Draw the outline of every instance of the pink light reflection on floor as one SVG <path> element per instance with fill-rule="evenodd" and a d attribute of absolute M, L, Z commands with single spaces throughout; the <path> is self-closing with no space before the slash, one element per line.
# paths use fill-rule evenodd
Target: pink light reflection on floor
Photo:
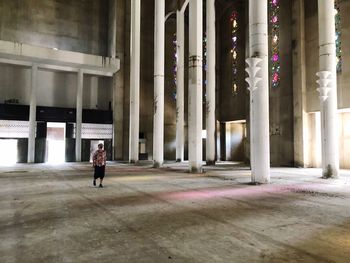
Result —
<path fill-rule="evenodd" d="M 227 188 L 219 189 L 214 189 L 216 190 L 205 188 L 196 190 L 184 191 L 180 191 L 168 193 L 163 193 L 159 196 L 162 198 L 174 200 L 201 200 L 217 198 L 225 197 L 240 198 L 244 197 L 245 198 L 262 197 L 266 196 L 270 194 L 283 194 L 299 192 L 303 191 L 316 192 L 322 193 L 326 189 L 328 185 L 322 184 L 293 184 L 291 185 L 269 185 L 251 186 L 238 188 L 238 187 Z"/>

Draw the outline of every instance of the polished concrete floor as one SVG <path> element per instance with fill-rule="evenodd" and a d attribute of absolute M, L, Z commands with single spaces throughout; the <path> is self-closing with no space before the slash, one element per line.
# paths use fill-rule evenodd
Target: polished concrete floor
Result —
<path fill-rule="evenodd" d="M 206 168 L 205 174 L 197 175 L 186 173 L 186 164 L 167 164 L 163 169 L 153 169 L 147 164 L 133 166 L 126 164 L 110 163 L 107 169 L 107 175 L 102 189 L 93 187 L 91 177 L 92 173 L 91 164 L 66 164 L 58 166 L 42 165 L 17 165 L 13 167 L 0 167 L 0 262 L 169 262 L 350 262 L 350 171 L 343 171 L 339 180 L 324 180 L 319 178 L 320 169 L 272 168 L 272 184 L 263 186 L 249 185 L 250 173 L 248 168 L 226 163 Z"/>

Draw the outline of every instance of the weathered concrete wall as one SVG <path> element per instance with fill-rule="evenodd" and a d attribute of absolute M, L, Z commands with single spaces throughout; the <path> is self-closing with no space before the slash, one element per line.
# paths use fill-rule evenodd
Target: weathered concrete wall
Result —
<path fill-rule="evenodd" d="M 146 138 L 146 151 L 149 159 L 152 159 L 153 143 L 153 71 L 154 49 L 153 42 L 154 44 L 154 1 L 150 0 L 143 0 L 141 6 L 141 46 L 140 77 L 140 128 L 139 132 Z M 130 2 L 126 0 L 125 7 L 125 46 L 126 48 L 124 64 L 124 72 L 125 76 L 124 83 L 124 105 L 123 112 L 124 110 L 123 135 L 124 139 L 123 150 L 123 159 L 127 160 L 129 153 L 129 139 L 130 125 L 129 121 L 130 103 L 130 24 Z"/>
<path fill-rule="evenodd" d="M 0 2 L 0 39 L 59 49 L 106 56 L 107 48 L 108 10 L 108 0 L 76 0 L 72 1 L 66 0 L 32 0 L 28 1 L 18 0 L 14 0 L 8 1 L 4 0 Z"/>
<path fill-rule="evenodd" d="M 270 150 L 271 166 L 294 166 L 294 149 L 293 144 L 294 140 L 293 129 L 293 95 L 292 72 L 292 19 L 291 15 L 292 5 L 292 1 L 281 1 L 280 12 L 280 79 L 281 77 L 280 85 L 276 88 L 270 87 L 270 102 Z"/>
<path fill-rule="evenodd" d="M 116 0 L 116 25 L 117 23 L 116 32 L 116 55 L 120 61 L 120 68 L 118 72 L 114 75 L 113 80 L 113 120 L 114 126 L 113 133 L 114 131 L 113 140 L 113 156 L 114 160 L 120 160 L 127 159 L 127 156 L 123 154 L 123 149 L 125 144 L 129 144 L 124 139 L 124 108 L 125 92 L 126 70 L 125 66 L 127 53 L 129 49 L 126 45 L 126 25 L 125 21 L 126 15 L 126 0 Z"/>
<path fill-rule="evenodd" d="M 245 123 L 234 123 L 226 122 L 225 125 L 225 160 L 230 161 L 244 161 L 244 142 L 246 134 L 245 125 Z"/>
<path fill-rule="evenodd" d="M 28 150 L 28 139 L 26 138 L 19 138 L 18 141 L 18 145 L 17 143 L 18 148 L 17 155 L 17 159 L 19 163 L 25 163 L 27 162 Z"/>
<path fill-rule="evenodd" d="M 153 159 L 153 114 L 154 74 L 154 2 L 153 0 L 145 0 L 141 1 L 142 5 L 141 18 L 141 53 L 140 96 L 140 133 L 144 133 L 146 140 L 146 150 L 149 159 Z"/>
<path fill-rule="evenodd" d="M 164 135 L 164 158 L 167 160 L 175 160 L 176 156 L 176 98 L 175 100 L 176 92 L 176 85 L 174 77 L 175 71 L 174 72 L 175 60 L 175 47 L 173 41 L 175 40 L 176 28 L 176 15 L 172 15 L 166 22 L 165 49 L 165 101 L 165 109 L 164 124 L 165 122 Z M 189 41 L 188 30 L 188 20 L 185 23 L 185 45 L 184 80 L 184 99 L 185 103 L 184 107 L 185 121 L 185 157 L 183 158 L 187 159 L 187 125 L 188 87 L 188 45 Z M 204 113 L 203 116 L 205 118 Z"/>
<path fill-rule="evenodd" d="M 141 56 L 140 97 L 140 134 L 144 134 L 146 141 L 146 152 L 148 155 L 148 159 L 152 159 L 153 147 L 153 105 L 154 83 L 154 0 L 142 0 L 141 27 Z M 174 98 L 175 87 L 174 78 L 174 46 L 173 42 L 176 29 L 176 16 L 172 15 L 166 22 L 165 43 L 165 80 L 164 84 L 165 94 L 164 99 L 165 103 L 164 126 L 164 158 L 170 160 L 175 160 L 176 102 Z M 125 46 L 126 48 L 124 64 L 124 71 L 125 77 L 124 82 L 125 86 L 124 91 L 124 121 L 123 136 L 124 140 L 123 149 L 123 159 L 128 159 L 128 154 L 129 140 L 128 136 L 129 132 L 130 74 L 130 54 L 129 50 L 130 40 L 130 3 L 127 1 L 125 5 Z M 187 125 L 187 82 L 185 81 L 185 125 Z M 166 8 L 169 13 L 173 8 L 173 4 L 167 2 Z M 188 60 L 185 56 L 185 79 L 187 75 L 187 65 Z M 188 39 L 188 31 L 186 28 L 186 42 Z M 187 41 L 185 50 L 188 50 Z"/>
<path fill-rule="evenodd" d="M 316 74 L 319 70 L 319 61 L 318 59 L 319 55 L 318 42 L 319 44 L 318 35 L 318 23 L 317 0 L 309 0 L 305 2 L 305 48 L 306 52 L 305 56 L 306 60 L 306 87 L 307 99 L 306 106 L 308 112 L 319 110 L 319 102 L 318 93 L 316 90 L 317 86 L 316 81 L 317 79 Z"/>
<path fill-rule="evenodd" d="M 220 49 L 221 53 L 220 60 L 220 80 L 219 84 L 220 94 L 219 119 L 221 122 L 242 120 L 248 120 L 247 127 L 249 130 L 249 107 L 247 98 L 249 95 L 245 81 L 245 61 L 247 20 L 246 13 L 247 4 L 242 3 L 238 5 L 232 5 L 223 15 L 220 22 Z M 280 9 L 280 46 L 281 68 L 281 82 L 278 88 L 270 89 L 270 146 L 271 164 L 274 166 L 290 166 L 294 164 L 293 133 L 293 104 L 292 67 L 292 58 L 291 47 L 292 43 L 291 34 L 291 1 L 282 1 Z M 237 94 L 232 94 L 232 56 L 231 51 L 232 45 L 230 15 L 235 8 L 238 12 L 239 16 L 238 21 L 239 26 L 238 39 L 238 74 L 237 79 L 238 87 Z M 249 143 L 245 147 L 249 149 Z M 241 159 L 245 159 L 243 155 Z"/>
<path fill-rule="evenodd" d="M 318 112 L 314 113 L 309 113 L 308 116 L 308 124 L 307 128 L 309 132 L 310 136 L 307 137 L 307 141 L 306 141 L 309 153 L 309 155 L 308 160 L 309 158 L 308 165 L 310 167 L 321 167 L 321 131 L 320 118 L 320 114 L 321 113 Z"/>
<path fill-rule="evenodd" d="M 0 1 L 0 39 L 29 43 L 30 44 L 94 54 L 105 55 L 106 50 L 108 19 L 107 1 L 82 0 L 70 1 L 65 0 L 29 1 L 14 0 L 10 1 Z M 270 90 L 271 161 L 273 165 L 293 165 L 293 101 L 291 55 L 292 46 L 291 31 L 292 24 L 291 15 L 291 1 L 281 1 L 281 84 L 279 88 Z M 239 57 L 238 94 L 232 97 L 232 80 L 230 26 L 229 19 L 233 6 L 218 16 L 218 35 L 217 46 L 218 54 L 217 77 L 218 100 L 217 117 L 219 121 L 247 120 L 247 126 L 249 130 L 249 108 L 247 102 L 248 94 L 244 80 L 245 55 Z M 152 158 L 153 122 L 153 75 L 154 43 L 154 0 L 142 0 L 141 71 L 141 91 L 140 132 L 145 134 L 147 141 L 146 149 L 150 159 Z M 318 33 L 317 0 L 306 0 L 305 5 L 306 83 L 306 110 L 310 112 L 319 111 L 319 102 L 315 74 L 318 70 Z M 76 74 L 45 71 L 39 71 L 38 92 L 38 106 L 75 107 L 76 102 Z M 175 101 L 171 95 L 175 89 L 173 78 L 173 34 L 175 30 L 175 17 L 171 17 L 166 24 L 165 107 L 165 159 L 175 159 Z M 30 76 L 30 69 L 0 65 L 0 101 L 13 98 L 18 98 L 21 104 L 29 104 Z M 341 0 L 343 69 L 338 75 L 338 100 L 339 108 L 350 108 L 350 18 L 345 15 L 350 12 L 350 0 Z M 130 1 L 125 0 L 124 26 L 117 26 L 117 30 L 126 37 L 123 41 L 125 50 L 119 54 L 124 57 L 123 110 L 123 147 L 122 158 L 128 159 L 129 107 L 129 89 Z M 84 94 L 83 107 L 89 109 L 108 109 L 112 96 L 112 78 L 99 78 L 91 76 L 84 76 Z M 240 15 L 239 52 L 246 53 L 246 8 L 242 3 L 238 7 Z M 173 7 L 169 0 L 166 10 L 171 11 Z M 184 108 L 187 113 L 187 96 Z M 186 33 L 186 44 L 189 39 Z"/>
<path fill-rule="evenodd" d="M 108 18 L 108 0 L 95 1 L 89 0 L 67 1 L 63 0 L 33 1 L 15 1 L 0 1 L 0 39 L 21 42 L 49 47 L 100 55 L 106 55 Z M 121 128 L 123 140 L 117 146 L 123 149 L 118 154 L 118 159 L 128 159 L 129 110 L 130 51 L 130 1 L 117 1 L 118 14 L 123 13 L 124 17 L 118 17 L 119 21 L 123 18 L 123 23 L 118 23 L 117 55 L 121 56 L 123 69 L 117 77 L 120 85 L 118 92 L 113 94 L 113 78 L 100 78 L 89 76 L 84 76 L 83 108 L 90 109 L 109 109 L 109 104 L 122 89 L 122 97 L 118 97 L 115 101 L 123 110 L 123 118 L 118 122 L 123 124 Z M 141 31 L 141 82 L 140 133 L 144 133 L 147 141 L 146 148 L 149 158 L 152 159 L 153 131 L 153 93 L 154 25 L 154 0 L 143 0 L 142 4 Z M 76 107 L 76 77 L 73 73 L 38 71 L 38 105 L 43 106 L 66 107 Z M 174 53 L 173 39 L 176 28 L 176 19 L 174 15 L 168 21 L 166 25 L 165 107 L 165 159 L 175 159 L 175 101 L 173 95 L 175 89 L 173 77 Z M 21 104 L 29 104 L 30 78 L 30 69 L 5 65 L 0 65 L 0 101 L 13 98 L 18 98 Z M 175 3 L 167 2 L 167 11 L 174 11 Z M 185 96 L 187 102 L 187 90 Z M 120 102 L 124 102 L 122 107 Z"/>
<path fill-rule="evenodd" d="M 0 39 L 47 47 L 99 55 L 106 55 L 108 21 L 108 0 L 95 1 L 91 0 L 79 0 L 75 1 L 59 0 L 48 0 L 44 1 L 36 0 L 26 1 L 14 0 L 12 1 L 0 1 Z M 76 74 L 72 73 L 45 71 L 41 70 L 38 73 L 37 102 L 38 106 L 69 107 L 76 107 Z M 14 98 L 19 100 L 20 104 L 29 105 L 30 77 L 30 69 L 0 64 L 0 101 Z M 112 101 L 111 79 L 93 76 L 84 76 L 83 107 L 87 109 L 109 109 L 109 102 Z"/>
<path fill-rule="evenodd" d="M 340 137 L 339 135 L 340 143 L 340 167 L 344 169 L 350 169 L 350 160 L 349 155 L 350 157 L 350 112 L 345 112 L 340 114 L 339 119 L 339 125 Z"/>
<path fill-rule="evenodd" d="M 305 2 L 305 27 L 306 57 L 306 70 L 307 92 L 307 112 L 320 111 L 319 95 L 316 90 L 318 86 L 316 82 L 317 78 L 315 74 L 319 71 L 318 55 L 319 57 L 318 48 L 318 19 L 317 0 L 309 0 Z M 343 60 L 342 71 L 337 73 L 338 95 L 338 108 L 341 109 L 350 108 L 350 91 L 349 87 L 350 79 L 350 17 L 347 15 L 350 11 L 350 0 L 339 1 L 342 29 L 342 36 L 341 40 L 342 44 L 342 56 Z"/>
<path fill-rule="evenodd" d="M 164 123 L 165 124 L 164 131 L 164 158 L 167 160 L 175 160 L 176 158 L 176 101 L 174 96 L 176 91 L 176 86 L 174 78 L 174 55 L 175 49 L 173 41 L 176 37 L 176 19 L 176 15 L 172 15 L 166 22 L 165 43 L 165 80 L 164 85 L 165 95 L 164 102 L 165 106 Z"/>
<path fill-rule="evenodd" d="M 37 102 L 38 106 L 76 108 L 76 89 L 77 75 L 73 73 L 57 72 L 38 70 Z M 29 105 L 29 95 L 31 79 L 31 70 L 27 68 L 8 65 L 0 64 L 0 99 L 1 103 L 9 99 L 18 99 L 20 104 Z M 109 110 L 109 103 L 112 99 L 111 78 L 105 77 L 98 77 L 89 75 L 85 75 L 84 79 L 83 102 L 83 109 L 94 109 Z"/>
<path fill-rule="evenodd" d="M 307 144 L 308 138 L 307 132 L 308 118 L 306 111 L 306 80 L 305 45 L 305 8 L 304 0 L 293 0 L 292 13 L 292 33 L 293 41 L 292 39 L 293 63 L 293 93 L 294 115 L 294 166 L 299 167 L 307 167 L 309 164 L 309 157 Z"/>
<path fill-rule="evenodd" d="M 219 98 L 220 104 L 217 110 L 219 113 L 218 120 L 222 122 L 240 120 L 245 120 L 250 111 L 246 112 L 246 104 L 248 95 L 245 80 L 245 36 L 247 28 L 245 25 L 245 6 L 241 4 L 239 5 L 233 5 L 224 12 L 221 17 L 218 17 L 220 22 L 219 33 L 220 41 L 219 39 L 220 46 L 217 47 L 220 51 L 219 65 L 220 69 L 220 80 L 217 82 L 219 91 Z M 231 48 L 232 50 L 232 39 L 231 35 L 232 31 L 230 20 L 230 18 L 234 9 L 238 12 L 238 59 L 237 68 L 238 68 L 237 81 L 238 88 L 236 94 L 233 93 L 233 80 L 232 57 Z"/>
<path fill-rule="evenodd" d="M 0 64 L 0 99 L 1 103 L 4 103 L 4 100 L 13 99 L 18 99 L 20 104 L 29 105 L 31 78 L 31 74 L 30 70 L 23 67 L 16 67 L 10 65 Z"/>
<path fill-rule="evenodd" d="M 309 148 L 310 167 L 321 167 L 321 127 L 320 112 L 316 112 L 314 113 L 309 113 L 308 116 L 309 119 L 308 122 L 309 123 L 308 128 L 310 135 L 307 144 Z M 350 111 L 342 112 L 338 114 L 339 121 L 339 157 L 340 167 L 343 169 L 350 169 L 350 158 L 349 160 L 350 152 Z"/>
<path fill-rule="evenodd" d="M 341 40 L 342 44 L 341 46 L 342 50 L 342 56 L 343 60 L 342 67 L 342 71 L 339 75 L 338 80 L 338 91 L 339 89 L 338 96 L 338 108 L 343 109 L 350 108 L 350 15 L 349 17 L 350 11 L 350 0 L 341 0 L 340 3 L 340 10 L 342 29 L 342 36 Z"/>
<path fill-rule="evenodd" d="M 316 82 L 317 78 L 315 74 L 319 71 L 318 48 L 318 19 L 317 0 L 304 1 L 305 5 L 305 39 L 306 77 L 306 110 L 309 112 L 307 120 L 308 124 L 306 128 L 307 135 L 306 142 L 308 153 L 307 159 L 308 159 L 307 165 L 311 167 L 320 167 L 321 163 L 321 135 L 320 114 L 319 112 L 320 108 L 319 95 L 316 90 L 318 86 Z M 342 30 L 341 28 L 342 67 L 342 71 L 337 73 L 337 81 L 338 107 L 343 112 L 339 114 L 339 124 L 340 168 L 350 168 L 348 148 L 350 148 L 349 139 L 349 129 L 350 121 L 348 112 L 350 107 L 350 92 L 349 88 L 350 78 L 350 17 L 347 15 L 350 11 L 350 0 L 339 1 Z"/>
<path fill-rule="evenodd" d="M 123 116 L 123 141 L 124 141 L 123 145 L 122 160 L 128 160 L 129 156 L 129 140 L 130 118 L 130 28 L 131 24 L 130 22 L 131 2 L 126 0 L 125 5 L 125 22 L 124 20 L 125 26 L 125 54 L 124 59 L 125 57 L 124 64 L 124 93 Z"/>

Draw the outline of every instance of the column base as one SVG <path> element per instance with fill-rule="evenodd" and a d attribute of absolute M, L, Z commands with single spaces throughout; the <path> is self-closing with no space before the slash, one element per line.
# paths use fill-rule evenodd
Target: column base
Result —
<path fill-rule="evenodd" d="M 176 159 L 177 164 L 178 163 L 182 162 L 182 160 L 180 159 Z"/>
<path fill-rule="evenodd" d="M 331 165 L 328 165 L 326 170 L 323 170 L 322 175 L 322 179 L 337 179 L 338 177 L 338 173 L 333 169 L 332 169 Z"/>
<path fill-rule="evenodd" d="M 203 171 L 202 167 L 199 168 L 195 167 L 191 167 L 190 169 L 190 173 L 197 174 L 202 174 L 203 172 Z"/>
<path fill-rule="evenodd" d="M 250 184 L 252 185 L 256 185 L 269 184 L 270 182 L 270 180 L 266 180 L 268 179 L 261 181 L 251 181 Z"/>
<path fill-rule="evenodd" d="M 249 182 L 248 185 L 253 185 L 254 186 L 258 185 L 262 185 L 262 183 L 256 182 Z"/>
<path fill-rule="evenodd" d="M 161 168 L 162 167 L 162 163 L 154 161 L 153 164 L 153 168 Z"/>
<path fill-rule="evenodd" d="M 214 160 L 206 160 L 206 165 L 208 166 L 212 166 L 216 164 L 216 161 Z"/>
<path fill-rule="evenodd" d="M 260 176 L 256 176 L 256 174 L 254 177 L 253 173 L 251 179 L 251 184 L 269 184 L 270 182 L 270 176 L 269 174 L 264 176 L 261 176 L 261 173 L 260 175 L 259 173 Z"/>

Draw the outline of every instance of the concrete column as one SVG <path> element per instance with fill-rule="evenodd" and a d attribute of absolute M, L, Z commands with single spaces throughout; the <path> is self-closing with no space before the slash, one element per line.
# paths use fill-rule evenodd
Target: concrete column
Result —
<path fill-rule="evenodd" d="M 109 18 L 108 37 L 108 57 L 116 58 L 116 31 L 117 33 L 116 26 L 116 19 L 117 21 L 116 14 L 117 13 L 116 6 L 117 8 L 116 1 L 118 0 L 109 0 Z"/>
<path fill-rule="evenodd" d="M 90 79 L 90 93 L 91 91 L 90 100 L 90 108 L 93 109 L 97 109 L 98 103 L 98 76 L 92 76 Z"/>
<path fill-rule="evenodd" d="M 177 11 L 177 29 L 176 33 L 177 41 L 177 81 L 176 86 L 177 84 L 176 91 L 176 161 L 181 163 L 184 159 L 184 62 L 185 54 L 184 50 L 185 46 L 185 29 L 184 16 L 184 12 L 180 11 Z"/>
<path fill-rule="evenodd" d="M 164 158 L 164 151 L 163 153 L 164 145 L 164 69 L 165 47 L 165 0 L 155 0 L 155 19 L 154 30 L 155 34 L 154 39 L 154 110 L 153 133 L 153 157 L 154 167 L 158 167 L 162 166 Z"/>
<path fill-rule="evenodd" d="M 294 154 L 295 166 L 300 167 L 307 167 L 309 164 L 308 137 L 308 128 L 306 106 L 306 71 L 305 64 L 306 66 L 305 49 L 305 27 L 304 0 L 295 0 L 293 3 L 293 8 L 292 15 L 295 22 L 295 26 L 293 26 L 293 39 L 297 39 L 295 48 L 293 54 L 293 88 L 294 120 Z"/>
<path fill-rule="evenodd" d="M 83 70 L 79 69 L 77 76 L 77 88 L 76 109 L 76 135 L 75 150 L 76 162 L 81 162 L 81 141 L 82 123 L 82 119 L 83 89 Z"/>
<path fill-rule="evenodd" d="M 29 128 L 28 149 L 28 155 L 27 159 L 28 163 L 34 163 L 35 161 L 35 145 L 36 123 L 36 115 L 37 97 L 36 93 L 37 87 L 37 76 L 38 68 L 37 64 L 33 64 L 31 71 L 31 82 L 30 97 L 30 101 L 29 122 Z"/>
<path fill-rule="evenodd" d="M 269 123 L 269 100 L 268 51 L 268 5 L 267 0 L 249 0 L 249 53 L 250 59 L 246 59 L 249 65 L 248 72 L 252 82 L 250 83 L 250 134 L 252 181 L 254 183 L 268 183 L 270 179 L 270 168 Z"/>
<path fill-rule="evenodd" d="M 334 4 L 334 0 L 318 0 L 319 30 L 319 66 L 320 72 L 318 72 L 320 88 L 318 90 L 320 93 L 321 119 L 322 160 L 322 173 L 324 178 L 334 177 L 335 179 L 338 175 L 339 169 L 339 151 L 338 128 L 337 99 L 336 51 L 335 36 L 335 25 Z"/>
<path fill-rule="evenodd" d="M 134 163 L 138 161 L 139 157 L 139 117 L 140 77 L 140 33 L 141 11 L 141 0 L 132 0 L 131 3 L 131 52 L 130 59 L 131 63 L 130 68 L 130 125 L 129 148 L 129 162 Z"/>
<path fill-rule="evenodd" d="M 116 55 L 120 61 L 120 68 L 118 72 L 114 74 L 113 79 L 113 160 L 122 160 L 127 156 L 123 154 L 123 150 L 125 142 L 124 133 L 124 109 L 125 79 L 125 46 L 125 30 L 126 32 L 125 23 L 125 17 L 126 11 L 125 0 L 117 0 L 116 18 L 118 27 L 117 26 Z"/>
<path fill-rule="evenodd" d="M 189 83 L 189 89 L 188 93 L 189 97 L 188 115 L 189 143 L 189 159 L 190 171 L 194 173 L 202 173 L 202 81 L 203 75 L 202 70 L 203 58 L 202 60 L 203 28 L 203 5 L 202 0 L 190 0 L 189 5 Z"/>
<path fill-rule="evenodd" d="M 206 161 L 207 165 L 211 165 L 215 164 L 215 124 L 216 126 L 215 117 L 215 104 L 216 106 L 215 97 L 216 94 L 215 89 L 216 84 L 215 79 L 216 74 L 215 69 L 216 50 L 215 23 L 215 0 L 207 0 L 206 8 L 207 30 L 207 70 L 206 75 L 207 79 L 206 96 L 206 130 L 207 134 L 206 143 Z"/>

